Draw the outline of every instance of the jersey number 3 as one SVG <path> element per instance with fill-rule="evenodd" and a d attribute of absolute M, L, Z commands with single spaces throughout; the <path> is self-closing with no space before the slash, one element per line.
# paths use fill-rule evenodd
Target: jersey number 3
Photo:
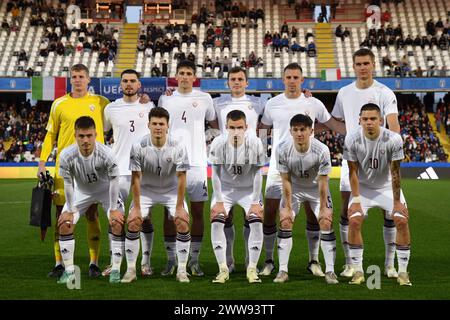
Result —
<path fill-rule="evenodd" d="M 130 132 L 134 132 L 135 131 L 134 120 L 130 120 L 129 123 L 130 121 L 130 130 L 129 128 Z"/>

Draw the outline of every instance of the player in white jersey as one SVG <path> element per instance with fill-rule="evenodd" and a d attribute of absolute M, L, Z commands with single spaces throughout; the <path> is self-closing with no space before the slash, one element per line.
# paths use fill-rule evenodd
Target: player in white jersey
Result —
<path fill-rule="evenodd" d="M 360 120 L 361 127 L 348 134 L 345 140 L 344 157 L 349 163 L 351 194 L 348 211 L 349 226 L 348 241 L 352 266 L 355 271 L 350 284 L 360 284 L 364 282 L 363 259 L 363 241 L 361 233 L 361 227 L 369 209 L 375 207 L 381 208 L 389 213 L 390 218 L 394 220 L 397 231 L 395 240 L 399 271 L 397 280 L 400 285 L 411 285 L 407 269 L 410 256 L 410 238 L 408 222 L 409 216 L 405 201 L 400 186 L 400 162 L 404 158 L 402 137 L 398 134 L 382 127 L 382 116 L 379 107 L 375 104 L 369 103 L 361 107 Z"/>
<path fill-rule="evenodd" d="M 226 125 L 228 112 L 235 110 L 240 110 L 245 113 L 248 129 L 250 133 L 256 133 L 259 117 L 263 114 L 264 108 L 264 104 L 259 97 L 247 95 L 245 91 L 248 85 L 248 81 L 245 69 L 238 67 L 232 67 L 228 73 L 228 79 L 227 83 L 230 90 L 230 95 L 222 96 L 213 99 L 215 111 L 217 115 L 219 129 L 222 135 L 227 132 Z"/>
<path fill-rule="evenodd" d="M 148 116 L 150 109 L 154 107 L 153 101 L 144 104 L 140 103 L 138 93 L 141 88 L 140 76 L 138 72 L 132 69 L 127 69 L 122 72 L 120 85 L 123 93 L 123 97 L 107 105 L 104 111 L 104 129 L 106 133 L 112 128 L 114 141 L 112 149 L 117 158 L 120 172 L 119 181 L 120 190 L 119 195 L 123 203 L 126 203 L 130 191 L 131 179 L 131 172 L 129 169 L 129 156 L 132 145 L 142 137 L 148 133 Z M 142 276 L 149 276 L 153 273 L 150 262 L 153 240 L 153 226 L 150 219 L 145 219 L 142 225 L 142 229 L 140 234 L 142 249 L 141 272 Z M 111 268 L 110 264 L 102 273 L 103 276 L 109 275 Z M 110 249 L 110 255 L 112 250 L 111 243 L 112 233 L 109 229 Z M 111 264 L 113 258 L 111 255 Z"/>
<path fill-rule="evenodd" d="M 373 72 L 375 68 L 375 58 L 373 53 L 369 49 L 363 48 L 355 52 L 353 56 L 353 67 L 357 77 L 356 81 L 340 89 L 338 93 L 332 115 L 338 119 L 345 121 L 346 131 L 350 132 L 359 127 L 359 113 L 362 105 L 369 103 L 375 103 L 380 107 L 382 117 L 390 130 L 399 133 L 400 129 L 398 118 L 397 100 L 395 95 L 389 88 L 373 79 Z M 342 164 L 341 171 L 340 189 L 341 193 L 341 209 L 340 234 L 346 260 L 341 276 L 352 277 L 353 271 L 350 266 L 351 262 L 349 255 L 347 239 L 348 237 L 348 224 L 347 211 L 350 194 L 350 187 L 347 162 L 344 160 Z M 397 272 L 394 267 L 396 230 L 393 220 L 385 213 L 383 232 L 383 236 L 385 243 L 385 273 L 388 277 L 393 278 L 397 277 Z"/>
<path fill-rule="evenodd" d="M 252 133 L 256 134 L 259 119 L 264 110 L 264 102 L 258 97 L 247 95 L 245 91 L 248 86 L 248 82 L 246 70 L 240 67 L 232 67 L 228 73 L 228 86 L 230 90 L 230 95 L 217 97 L 213 99 L 215 109 L 217 116 L 218 124 L 221 134 L 227 133 L 226 126 L 228 113 L 234 110 L 239 110 L 245 113 L 246 121 L 248 127 L 247 134 Z M 226 257 L 227 261 L 227 265 L 230 273 L 234 271 L 235 265 L 233 252 L 235 233 L 233 221 L 233 209 L 228 214 L 225 224 L 224 230 L 227 243 Z M 247 220 L 245 220 L 243 230 L 246 253 L 246 265 L 248 265 L 248 240 L 250 231 L 250 227 Z"/>
<path fill-rule="evenodd" d="M 320 226 L 320 242 L 326 266 L 325 281 L 329 284 L 337 284 L 338 280 L 334 272 L 334 265 L 336 253 L 336 239 L 332 225 L 333 212 L 331 196 L 328 185 L 328 175 L 331 171 L 331 159 L 328 147 L 313 137 L 313 123 L 310 117 L 299 113 L 290 120 L 290 133 L 292 137 L 287 140 L 280 142 L 276 151 L 277 167 L 281 175 L 283 188 L 283 197 L 280 210 L 280 228 L 278 236 L 279 271 L 273 282 L 282 283 L 288 280 L 288 264 L 293 242 L 291 237 L 295 218 L 298 213 L 302 203 L 309 203 L 317 221 Z"/>
<path fill-rule="evenodd" d="M 189 266 L 192 275 L 203 276 L 199 263 L 199 257 L 204 227 L 203 214 L 204 202 L 208 200 L 207 175 L 207 157 L 205 131 L 205 121 L 212 122 L 216 120 L 216 116 L 211 95 L 192 88 L 196 78 L 195 73 L 196 67 L 194 63 L 188 60 L 184 60 L 177 65 L 176 78 L 178 82 L 178 89 L 170 96 L 162 95 L 159 101 L 159 106 L 164 108 L 169 112 L 171 120 L 169 124 L 170 134 L 184 143 L 187 148 L 191 168 L 187 176 L 187 194 L 189 195 L 192 218 L 192 241 Z M 174 252 L 174 232 L 173 225 L 164 220 L 165 242 L 168 258 L 168 263 L 162 275 L 172 274 L 176 263 Z"/>
<path fill-rule="evenodd" d="M 213 282 L 218 283 L 225 283 L 229 278 L 229 269 L 226 259 L 227 243 L 224 228 L 228 213 L 234 205 L 239 205 L 245 210 L 245 219 L 250 227 L 249 237 L 247 243 L 249 255 L 247 270 L 247 278 L 250 283 L 257 283 L 261 282 L 257 274 L 256 268 L 262 248 L 263 240 L 262 222 L 263 214 L 263 209 L 261 205 L 261 198 L 262 178 L 260 169 L 266 162 L 266 151 L 260 139 L 252 132 L 247 133 L 246 114 L 240 110 L 233 110 L 227 114 L 227 132 L 214 139 L 210 149 L 210 160 L 212 167 L 213 198 L 211 202 L 211 239 L 215 256 L 219 266 L 219 272 Z"/>
<path fill-rule="evenodd" d="M 118 283 L 120 279 L 120 266 L 123 254 L 123 205 L 118 197 L 119 189 L 118 179 L 119 169 L 115 157 L 110 148 L 96 141 L 96 132 L 94 119 L 85 116 L 77 119 L 75 123 L 75 135 L 76 143 L 67 147 L 61 152 L 59 174 L 64 180 L 64 189 L 66 200 L 62 213 L 58 220 L 59 240 L 61 253 L 66 270 L 57 282 L 63 284 L 72 281 L 76 278 L 74 263 L 74 254 L 75 244 L 74 233 L 75 225 L 82 214 L 83 216 L 91 205 L 100 202 L 108 216 L 113 235 L 112 243 L 113 263 L 110 279 L 110 283 Z"/>
<path fill-rule="evenodd" d="M 139 251 L 139 234 L 142 224 L 142 220 L 148 216 L 153 206 L 160 204 L 166 208 L 171 222 L 175 224 L 177 233 L 176 244 L 176 252 L 178 263 L 177 280 L 181 282 L 189 282 L 186 268 L 191 238 L 189 230 L 189 215 L 186 210 L 187 206 L 184 199 L 186 184 L 186 172 L 189 168 L 189 162 L 186 149 L 183 144 L 168 136 L 169 114 L 165 109 L 159 107 L 151 109 L 149 116 L 149 124 L 150 134 L 141 138 L 139 142 L 133 145 L 130 154 L 130 169 L 132 173 L 132 179 L 131 186 L 133 194 L 133 200 L 127 221 L 128 225 L 125 244 L 127 260 L 127 271 L 122 280 L 123 284 L 136 280 L 136 262 Z"/>
<path fill-rule="evenodd" d="M 296 63 L 292 63 L 285 67 L 283 75 L 283 81 L 285 88 L 283 93 L 271 99 L 267 102 L 261 122 L 261 128 L 272 128 L 272 152 L 266 184 L 266 197 L 264 223 L 264 243 L 266 254 L 266 260 L 264 268 L 260 274 L 265 275 L 270 275 L 274 269 L 273 253 L 277 231 L 276 224 L 276 214 L 279 207 L 282 191 L 282 184 L 280 175 L 276 167 L 275 156 L 279 141 L 289 139 L 289 122 L 292 117 L 297 114 L 304 114 L 309 116 L 313 122 L 317 120 L 336 131 L 341 133 L 345 133 L 345 127 L 343 123 L 334 119 L 328 112 L 323 103 L 319 100 L 315 98 L 305 98 L 301 90 L 301 85 L 304 80 L 301 67 Z M 319 236 L 320 230 L 313 213 L 308 206 L 305 206 L 307 213 L 307 228 L 306 232 L 309 246 L 310 262 L 308 265 L 308 270 L 318 276 L 325 276 L 321 270 L 318 261 L 319 245 L 320 241 Z"/>

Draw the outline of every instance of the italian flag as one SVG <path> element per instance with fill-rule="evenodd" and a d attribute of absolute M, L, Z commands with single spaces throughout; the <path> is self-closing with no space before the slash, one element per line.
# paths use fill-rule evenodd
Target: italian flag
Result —
<path fill-rule="evenodd" d="M 339 68 L 332 68 L 328 69 L 325 69 L 321 70 L 321 80 L 326 81 L 333 81 L 340 80 L 341 78 L 341 73 Z"/>
<path fill-rule="evenodd" d="M 67 86 L 66 82 L 67 82 L 65 77 L 32 77 L 32 100 L 39 100 L 52 101 L 66 94 Z"/>

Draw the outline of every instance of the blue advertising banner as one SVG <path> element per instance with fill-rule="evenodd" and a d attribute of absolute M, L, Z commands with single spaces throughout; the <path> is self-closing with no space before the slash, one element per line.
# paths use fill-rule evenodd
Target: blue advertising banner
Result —
<path fill-rule="evenodd" d="M 376 80 L 384 84 L 394 91 L 439 91 L 444 92 L 450 90 L 450 77 L 445 78 L 430 77 L 426 78 L 376 78 Z M 97 94 L 101 94 L 111 100 L 117 99 L 121 94 L 119 83 L 119 78 L 92 78 L 89 87 L 89 91 Z M 339 89 L 355 80 L 355 78 L 347 78 L 336 81 L 323 81 L 318 78 L 306 78 L 303 87 L 314 91 L 322 91 L 337 92 Z M 249 80 L 248 91 L 271 92 L 284 90 L 284 86 L 281 79 L 275 78 L 253 78 Z M 148 94 L 152 100 L 157 100 L 161 94 L 165 91 L 167 84 L 167 78 L 140 78 L 143 85 L 143 91 Z M 31 83 L 30 78 L 0 78 L 0 91 L 31 91 Z M 201 79 L 201 90 L 208 92 L 225 92 L 229 90 L 227 86 L 227 79 Z M 67 78 L 67 87 L 68 93 L 71 89 L 70 80 Z"/>
<path fill-rule="evenodd" d="M 402 90 L 411 91 L 429 90 L 442 91 L 446 91 L 450 90 L 450 78 L 376 78 L 376 80 L 384 84 L 394 91 Z M 336 91 L 356 80 L 354 78 L 347 78 L 336 81 L 323 81 L 318 78 L 306 78 L 303 87 L 311 90 L 312 91 Z M 262 78 L 258 79 L 249 79 L 249 85 L 246 91 L 284 91 L 284 86 L 282 80 L 277 78 Z M 228 91 L 227 83 L 227 79 L 202 79 L 201 84 L 201 89 L 204 91 Z"/>
<path fill-rule="evenodd" d="M 31 78 L 0 78 L 0 91 L 31 91 Z"/>
<path fill-rule="evenodd" d="M 157 101 L 161 95 L 165 92 L 167 84 L 166 78 L 141 78 L 142 88 L 142 92 L 148 94 L 153 101 Z"/>
<path fill-rule="evenodd" d="M 142 88 L 142 92 L 148 94 L 152 100 L 157 101 L 159 97 L 166 89 L 166 78 L 141 78 Z M 122 91 L 120 87 L 120 78 L 105 78 L 101 79 L 100 94 L 104 96 L 110 100 L 114 100 L 122 97 Z"/>

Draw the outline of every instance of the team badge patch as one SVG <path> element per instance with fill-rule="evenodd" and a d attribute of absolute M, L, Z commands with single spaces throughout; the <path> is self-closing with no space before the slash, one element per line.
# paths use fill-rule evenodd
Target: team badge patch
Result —
<path fill-rule="evenodd" d="M 192 105 L 195 109 L 198 105 L 198 104 L 195 100 L 192 104 Z"/>
<path fill-rule="evenodd" d="M 95 110 L 95 106 L 91 104 L 89 107 L 90 110 L 93 111 Z"/>
<path fill-rule="evenodd" d="M 168 163 L 172 162 L 172 157 L 171 159 L 170 157 L 166 159 Z"/>
<path fill-rule="evenodd" d="M 144 113 L 142 112 L 140 112 L 139 115 L 140 118 L 143 118 L 144 117 Z"/>
<path fill-rule="evenodd" d="M 248 107 L 249 110 L 252 110 L 253 108 L 252 104 L 249 104 Z"/>

